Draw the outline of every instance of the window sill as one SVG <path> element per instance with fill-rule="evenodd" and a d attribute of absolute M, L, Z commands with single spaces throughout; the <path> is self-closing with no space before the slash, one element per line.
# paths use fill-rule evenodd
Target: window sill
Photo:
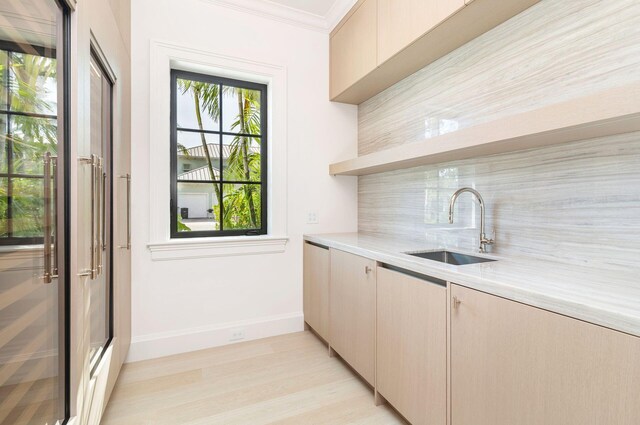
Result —
<path fill-rule="evenodd" d="M 190 240 L 173 240 L 165 242 L 155 243 L 149 243 L 147 246 L 151 253 L 151 257 L 153 261 L 160 261 L 188 259 L 262 254 L 281 253 L 285 251 L 285 247 L 288 241 L 288 237 L 267 236 L 251 236 L 231 237 L 209 238 L 201 238 Z"/>

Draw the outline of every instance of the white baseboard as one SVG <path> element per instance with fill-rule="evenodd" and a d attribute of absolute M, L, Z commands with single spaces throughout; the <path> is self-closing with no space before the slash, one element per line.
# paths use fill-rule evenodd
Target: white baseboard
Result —
<path fill-rule="evenodd" d="M 304 318 L 302 313 L 289 314 L 236 322 L 224 323 L 218 325 L 133 337 L 126 361 L 126 363 L 162 357 L 182 353 L 194 351 L 290 333 L 302 331 L 304 327 Z"/>

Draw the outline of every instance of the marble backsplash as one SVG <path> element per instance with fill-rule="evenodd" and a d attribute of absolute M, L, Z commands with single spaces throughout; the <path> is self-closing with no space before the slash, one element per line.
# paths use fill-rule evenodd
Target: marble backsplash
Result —
<path fill-rule="evenodd" d="M 525 255 L 545 259 L 612 269 L 639 268 L 637 260 L 640 256 L 640 132 L 531 150 L 484 157 L 359 177 L 359 231 L 435 242 L 444 247 L 472 250 L 478 245 L 479 210 L 467 193 L 458 200 L 455 225 L 448 225 L 448 207 L 450 196 L 459 187 L 470 186 L 479 190 L 487 203 L 487 229 L 496 232 L 496 245 L 491 249 L 498 255 Z M 620 85 L 640 81 L 640 3 L 636 0 L 574 0 L 568 1 L 544 0 L 537 5 L 374 97 L 359 107 L 359 153 L 364 154 L 399 145 L 423 140 L 437 135 Z"/>
<path fill-rule="evenodd" d="M 629 83 L 640 81 L 640 0 L 542 0 L 541 2 L 508 21 L 410 76 L 359 106 L 358 151 L 362 155 L 402 144 L 414 142 L 511 115 Z"/>
<path fill-rule="evenodd" d="M 478 245 L 479 207 L 470 194 L 463 194 L 457 201 L 454 226 L 448 223 L 449 200 L 453 192 L 461 187 L 473 187 L 481 193 L 487 205 L 487 233 L 491 236 L 495 230 L 496 244 L 489 249 L 499 255 L 525 255 L 543 259 L 613 269 L 639 268 L 640 248 L 640 132 L 543 148 L 477 158 L 359 177 L 359 231 L 433 242 L 442 247 L 475 250 Z"/>

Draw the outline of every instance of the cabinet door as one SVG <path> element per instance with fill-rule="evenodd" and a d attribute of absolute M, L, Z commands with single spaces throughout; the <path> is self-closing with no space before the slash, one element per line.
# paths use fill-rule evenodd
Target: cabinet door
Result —
<path fill-rule="evenodd" d="M 377 268 L 377 346 L 376 385 L 377 391 L 413 425 L 446 425 L 447 360 L 447 294 L 445 286 L 440 285 L 383 268 Z"/>
<path fill-rule="evenodd" d="M 330 253 L 331 272 L 330 291 L 330 325 L 331 347 L 366 380 L 373 385 L 375 372 L 375 305 L 376 265 L 374 261 L 359 256 L 332 249 Z"/>
<path fill-rule="evenodd" d="M 376 68 L 377 42 L 377 0 L 364 0 L 342 26 L 331 36 L 330 43 L 330 97 L 333 99 L 370 72 Z"/>
<path fill-rule="evenodd" d="M 460 9 L 465 5 L 465 0 L 378 0 L 378 66 L 409 45 Z"/>
<path fill-rule="evenodd" d="M 329 339 L 329 249 L 306 243 L 304 243 L 304 317 L 307 324 L 319 335 L 328 342 Z"/>
<path fill-rule="evenodd" d="M 633 425 L 640 423 L 640 339 L 628 335 L 553 313 L 454 285 L 452 289 L 453 305 L 451 315 L 451 367 L 452 425 L 486 425 L 507 424 L 530 425 L 598 425 L 602 424 Z"/>

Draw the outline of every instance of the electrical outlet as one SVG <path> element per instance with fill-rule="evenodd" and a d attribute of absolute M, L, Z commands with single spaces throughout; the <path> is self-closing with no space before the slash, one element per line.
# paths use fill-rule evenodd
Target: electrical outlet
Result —
<path fill-rule="evenodd" d="M 245 339 L 245 331 L 243 330 L 233 330 L 229 339 L 229 342 L 232 342 L 241 341 Z"/>
<path fill-rule="evenodd" d="M 317 212 L 313 211 L 309 212 L 308 213 L 307 220 L 307 224 L 317 224 L 319 223 L 318 214 Z"/>

